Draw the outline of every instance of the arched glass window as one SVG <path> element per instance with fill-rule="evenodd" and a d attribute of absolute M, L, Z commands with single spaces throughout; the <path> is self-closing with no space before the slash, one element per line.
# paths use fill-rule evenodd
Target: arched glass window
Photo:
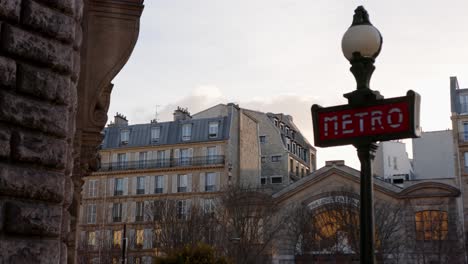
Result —
<path fill-rule="evenodd" d="M 429 241 L 446 240 L 448 233 L 448 215 L 446 211 L 434 210 L 426 210 L 424 211 L 420 211 L 415 213 L 415 220 L 416 240 Z"/>

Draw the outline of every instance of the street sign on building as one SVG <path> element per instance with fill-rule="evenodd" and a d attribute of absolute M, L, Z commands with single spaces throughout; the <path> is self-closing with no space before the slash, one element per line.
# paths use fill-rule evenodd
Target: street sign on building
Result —
<path fill-rule="evenodd" d="M 406 138 L 414 138 L 420 135 L 419 119 L 420 103 L 420 96 L 416 92 L 409 90 L 406 96 L 372 101 L 367 104 L 356 107 L 349 104 L 324 108 L 317 105 L 312 105 L 312 113 L 314 132 L 314 142 L 316 146 L 323 147 L 335 146 L 351 144 L 364 140 L 370 142 L 385 141 Z"/>

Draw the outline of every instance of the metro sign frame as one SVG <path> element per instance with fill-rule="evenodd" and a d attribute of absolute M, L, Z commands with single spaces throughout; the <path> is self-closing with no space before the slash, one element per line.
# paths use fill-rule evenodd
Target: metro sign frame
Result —
<path fill-rule="evenodd" d="M 340 146 L 340 145 L 357 144 L 361 142 L 368 143 L 372 142 L 393 140 L 398 139 L 419 137 L 421 132 L 419 124 L 420 116 L 420 95 L 410 89 L 406 96 L 377 100 L 373 100 L 364 105 L 354 106 L 349 104 L 324 108 L 318 105 L 314 104 L 311 109 L 313 122 L 314 136 L 314 144 L 319 147 Z"/>

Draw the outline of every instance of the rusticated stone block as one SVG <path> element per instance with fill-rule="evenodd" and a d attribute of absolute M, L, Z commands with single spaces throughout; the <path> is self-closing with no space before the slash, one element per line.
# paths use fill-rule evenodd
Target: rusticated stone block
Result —
<path fill-rule="evenodd" d="M 74 13 L 76 8 L 75 3 L 76 0 L 41 0 L 41 2 L 46 3 L 48 6 L 53 7 L 66 12 L 67 13 L 73 14 Z"/>
<path fill-rule="evenodd" d="M 11 122 L 20 125 L 36 129 L 56 135 L 60 137 L 65 137 L 67 134 L 68 114 L 67 116 L 66 106 L 59 106 L 46 103 L 15 95 L 0 90 L 0 120 Z"/>
<path fill-rule="evenodd" d="M 5 231 L 11 234 L 37 235 L 44 236 L 59 236 L 60 232 L 62 208 L 59 203 L 55 206 L 49 205 L 42 205 L 37 203 L 31 204 L 22 202 L 12 201 L 10 202 L 6 202 L 5 207 L 5 218 L 4 227 Z"/>
<path fill-rule="evenodd" d="M 39 164 L 60 169 L 65 169 L 67 144 L 65 140 L 51 137 L 38 133 L 14 132 L 13 135 L 13 143 L 11 147 L 12 157 L 14 160 Z"/>
<path fill-rule="evenodd" d="M 61 250 L 59 250 L 62 246 L 59 240 L 26 240 L 12 239 L 2 238 L 0 245 L 0 263 L 23 264 L 30 264 L 28 263 L 41 264 L 60 263 L 60 256 Z"/>
<path fill-rule="evenodd" d="M 23 24 L 27 25 L 42 32 L 55 38 L 66 42 L 70 42 L 73 40 L 75 33 L 75 20 L 71 17 L 59 12 L 52 9 L 39 4 L 31 0 L 23 0 L 24 4 L 22 15 L 21 19 L 22 19 Z"/>
<path fill-rule="evenodd" d="M 70 93 L 70 78 L 66 77 L 43 68 L 39 68 L 23 64 L 18 66 L 18 91 L 51 101 L 61 104 L 68 104 Z"/>
<path fill-rule="evenodd" d="M 2 158 L 6 158 L 10 156 L 10 152 L 11 152 L 10 148 L 10 144 L 11 134 L 10 130 L 4 127 L 0 126 L 0 157 Z"/>
<path fill-rule="evenodd" d="M 0 56 L 0 86 L 13 87 L 15 86 L 16 82 L 16 64 L 13 60 Z"/>
<path fill-rule="evenodd" d="M 11 166 L 4 164 L 0 164 L 0 193 L 5 196 L 17 197 L 34 199 L 53 202 L 60 202 L 63 200 L 64 182 L 64 177 L 62 173 L 48 171 L 35 168 L 19 167 Z"/>
<path fill-rule="evenodd" d="M 75 25 L 75 33 L 74 42 L 74 46 L 73 46 L 75 50 L 79 50 L 79 48 L 81 45 L 83 38 L 83 32 L 81 24 L 77 23 Z"/>
<path fill-rule="evenodd" d="M 17 28 L 7 24 L 4 24 L 2 29 L 3 33 L 0 40 L 2 49 L 7 52 L 26 59 L 30 59 L 41 63 L 50 66 L 51 68 L 66 72 L 70 72 L 72 68 L 72 47 L 61 43 L 57 41 L 33 34 L 33 33 Z"/>
<path fill-rule="evenodd" d="M 0 17 L 8 19 L 11 19 L 15 21 L 18 21 L 20 14 L 20 12 L 21 0 L 0 0 Z"/>

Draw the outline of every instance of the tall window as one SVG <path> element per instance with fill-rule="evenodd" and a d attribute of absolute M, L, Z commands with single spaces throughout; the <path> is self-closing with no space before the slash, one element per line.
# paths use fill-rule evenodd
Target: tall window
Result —
<path fill-rule="evenodd" d="M 139 168 L 145 168 L 147 163 L 147 152 L 139 152 Z"/>
<path fill-rule="evenodd" d="M 191 140 L 191 136 L 192 124 L 183 124 L 182 127 L 182 140 L 185 141 Z"/>
<path fill-rule="evenodd" d="M 97 180 L 89 180 L 88 183 L 88 197 L 97 197 Z"/>
<path fill-rule="evenodd" d="M 143 221 L 144 219 L 144 202 L 136 202 L 135 220 L 136 221 Z"/>
<path fill-rule="evenodd" d="M 90 204 L 88 205 L 87 206 L 87 223 L 90 224 L 95 224 L 96 222 L 96 204 Z"/>
<path fill-rule="evenodd" d="M 460 100 L 460 113 L 468 113 L 468 95 L 461 95 L 459 96 Z"/>
<path fill-rule="evenodd" d="M 207 147 L 208 160 L 208 164 L 214 164 L 216 163 L 216 159 L 217 151 L 216 146 L 211 146 L 213 147 Z"/>
<path fill-rule="evenodd" d="M 187 217 L 187 201 L 185 200 L 179 200 L 181 201 L 177 201 L 177 218 L 183 220 L 181 219 L 185 220 Z"/>
<path fill-rule="evenodd" d="M 127 157 L 126 153 L 119 153 L 117 156 L 117 160 L 118 164 L 117 165 L 119 169 L 126 169 L 127 163 Z"/>
<path fill-rule="evenodd" d="M 203 210 L 205 214 L 213 214 L 215 211 L 215 204 L 214 199 L 205 199 L 203 205 Z"/>
<path fill-rule="evenodd" d="M 144 234 L 144 230 L 142 229 L 137 229 L 135 235 L 136 235 L 135 242 L 135 247 L 137 248 L 141 248 L 139 249 L 143 248 Z"/>
<path fill-rule="evenodd" d="M 209 138 L 217 138 L 218 136 L 218 131 L 219 123 L 217 122 L 209 122 Z"/>
<path fill-rule="evenodd" d="M 87 235 L 87 245 L 91 247 L 97 246 L 96 245 L 96 232 L 94 231 L 89 231 Z"/>
<path fill-rule="evenodd" d="M 180 149 L 180 165 L 185 166 L 186 166 L 191 164 L 191 160 L 190 153 L 189 149 Z"/>
<path fill-rule="evenodd" d="M 210 172 L 206 174 L 205 181 L 205 191 L 215 191 L 215 183 L 216 173 L 212 172 Z"/>
<path fill-rule="evenodd" d="M 160 128 L 159 126 L 157 127 L 152 127 L 151 130 L 151 141 L 154 142 L 159 142 L 160 136 Z"/>
<path fill-rule="evenodd" d="M 114 194 L 115 196 L 122 195 L 123 195 L 123 178 L 115 178 L 114 181 Z"/>
<path fill-rule="evenodd" d="M 288 151 L 291 151 L 291 140 L 288 138 L 286 138 L 286 142 Z"/>
<path fill-rule="evenodd" d="M 120 138 L 121 144 L 128 144 L 129 140 L 129 136 L 130 132 L 129 130 L 122 130 L 120 133 Z"/>
<path fill-rule="evenodd" d="M 137 182 L 136 193 L 139 194 L 144 194 L 145 192 L 145 177 L 143 176 L 139 177 L 137 177 Z"/>
<path fill-rule="evenodd" d="M 113 206 L 112 210 L 113 222 L 121 222 L 122 220 L 122 204 L 120 203 L 114 203 Z"/>
<path fill-rule="evenodd" d="M 161 150 L 157 151 L 157 166 L 159 167 L 163 167 L 167 166 L 164 164 L 168 164 L 168 160 L 167 162 L 165 152 L 164 150 Z"/>
<path fill-rule="evenodd" d="M 463 138 L 464 142 L 467 142 L 468 140 L 468 122 L 464 122 L 463 125 Z"/>
<path fill-rule="evenodd" d="M 424 211 L 416 212 L 415 216 L 416 238 L 418 240 L 431 241 L 446 240 L 448 233 L 448 217 L 447 212 L 443 211 L 435 210 L 428 210 Z"/>
<path fill-rule="evenodd" d="M 187 192 L 187 175 L 185 174 L 181 175 L 178 175 L 177 182 L 177 191 L 180 192 Z"/>
<path fill-rule="evenodd" d="M 259 139 L 260 143 L 263 143 L 261 144 L 266 143 L 266 136 L 259 136 Z"/>
<path fill-rule="evenodd" d="M 397 157 L 393 157 L 393 167 L 396 171 L 398 168 L 397 161 Z"/>
<path fill-rule="evenodd" d="M 113 230 L 113 247 L 121 248 L 119 247 L 121 247 L 122 239 L 122 231 L 120 230 Z"/>
<path fill-rule="evenodd" d="M 154 193 L 163 193 L 164 185 L 164 176 L 160 175 L 159 176 L 155 176 L 155 188 Z"/>

